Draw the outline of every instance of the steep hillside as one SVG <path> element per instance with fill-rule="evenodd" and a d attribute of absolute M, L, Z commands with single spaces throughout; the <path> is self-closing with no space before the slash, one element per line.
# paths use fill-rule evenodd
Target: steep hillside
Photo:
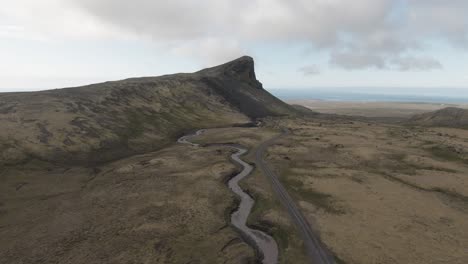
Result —
<path fill-rule="evenodd" d="M 97 163 L 115 159 L 141 152 L 154 150 L 174 141 L 177 136 L 193 128 L 220 126 L 236 123 L 246 122 L 251 119 L 272 115 L 285 115 L 295 113 L 294 109 L 265 91 L 255 76 L 253 58 L 243 57 L 225 64 L 190 74 L 178 74 L 155 77 L 134 78 L 79 87 L 26 93 L 8 93 L 0 94 L 0 121 L 2 125 L 0 132 L 0 164 L 12 164 L 22 162 L 32 158 L 62 163 L 81 164 Z"/>
<path fill-rule="evenodd" d="M 437 111 L 416 115 L 409 119 L 408 124 L 427 126 L 443 126 L 447 127 L 468 128 L 468 110 L 460 108 L 453 107 L 449 107 Z"/>

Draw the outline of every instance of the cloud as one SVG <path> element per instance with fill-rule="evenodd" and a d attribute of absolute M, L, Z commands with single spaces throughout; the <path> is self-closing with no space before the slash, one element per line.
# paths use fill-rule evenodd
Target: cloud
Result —
<path fill-rule="evenodd" d="M 320 74 L 320 70 L 318 66 L 316 65 L 307 65 L 309 66 L 305 66 L 298 69 L 298 71 L 302 73 L 306 76 L 309 76 L 316 75 Z"/>
<path fill-rule="evenodd" d="M 170 1 L 138 0 L 133 1 L 119 0 L 70 0 L 79 8 L 95 17 L 129 32 L 149 36 L 154 39 L 166 41 L 171 40 L 182 40 L 211 37 L 218 34 L 218 30 L 226 30 L 230 27 L 230 23 L 228 13 L 235 10 L 235 6 L 226 1 L 205 0 L 199 1 L 174 0 Z"/>
<path fill-rule="evenodd" d="M 367 34 L 373 32 L 375 27 L 384 26 L 386 14 L 391 7 L 392 0 L 354 0 L 352 3 L 346 0 L 294 0 L 290 1 L 276 0 L 249 0 L 229 1 L 207 0 L 192 1 L 180 0 L 167 1 L 135 0 L 130 2 L 125 0 L 65 0 L 71 1 L 79 8 L 97 18 L 126 30 L 149 36 L 156 40 L 184 40 L 198 38 L 221 38 L 230 37 L 245 41 L 269 40 L 282 41 L 289 39 L 296 40 L 306 40 L 317 47 L 326 47 L 337 44 L 340 40 L 340 34 L 345 31 L 354 34 Z"/>
<path fill-rule="evenodd" d="M 375 69 L 381 69 L 401 71 L 429 71 L 443 68 L 442 64 L 438 61 L 431 57 L 397 56 L 386 58 L 377 54 L 357 53 L 348 52 L 348 53 L 331 53 L 330 65 L 348 70 L 355 70 L 372 68 Z"/>
<path fill-rule="evenodd" d="M 246 54 L 245 49 L 235 40 L 230 39 L 208 38 L 198 39 L 186 41 L 182 43 L 177 43 L 174 45 L 169 47 L 170 51 L 178 55 L 185 56 L 190 56 L 202 62 L 203 66 L 207 66 L 206 67 L 223 63 L 237 58 L 242 56 Z"/>
<path fill-rule="evenodd" d="M 409 70 L 425 71 L 437 69 L 442 69 L 442 64 L 436 60 L 432 58 L 426 57 L 403 57 L 401 58 L 395 58 L 392 62 L 396 67 L 397 70 L 402 71 L 411 71 Z"/>
<path fill-rule="evenodd" d="M 468 10 L 468 1 L 462 0 L 453 0 L 449 1 L 435 0 L 407 0 L 408 12 L 407 18 L 408 22 L 408 32 L 413 33 L 415 38 L 424 37 L 438 37 L 444 39 L 454 46 L 465 49 L 468 48 L 468 18 L 466 15 L 466 10 Z"/>
<path fill-rule="evenodd" d="M 89 12 L 76 7 L 74 0 L 43 0 L 39 1 L 31 0 L 16 0 L 0 4 L 0 28 L 3 28 L 3 33 L 0 37 L 4 38 L 9 37 L 36 40 L 45 40 L 71 38 L 79 39 L 121 37 L 127 37 L 133 33 L 127 32 L 123 33 L 117 26 L 102 19 L 92 16 Z M 9 32 L 5 32 L 5 28 L 9 28 Z"/>
<path fill-rule="evenodd" d="M 156 41 L 180 41 L 185 50 L 187 40 L 196 47 L 208 39 L 214 42 L 225 43 L 234 38 L 238 44 L 264 41 L 285 42 L 306 42 L 312 47 L 330 52 L 330 64 L 347 69 L 358 69 L 371 68 L 384 69 L 394 62 L 396 57 L 410 54 L 413 50 L 421 50 L 427 42 L 436 37 L 445 40 L 455 46 L 464 47 L 467 42 L 467 19 L 463 11 L 468 9 L 468 1 L 408 0 L 395 1 L 391 0 L 299 0 L 283 1 L 279 0 L 223 1 L 211 0 L 189 1 L 178 0 L 170 1 L 135 0 L 131 2 L 123 0 L 74 0 L 75 4 L 100 19 L 127 31 L 148 36 Z M 421 66 L 425 63 L 409 63 L 406 59 L 399 68 L 415 67 L 420 70 L 431 68 Z M 218 57 L 224 46 L 218 46 L 213 57 Z M 228 45 L 225 49 L 227 54 L 232 53 L 232 48 Z M 207 51 L 207 57 L 210 61 L 212 52 Z"/>
<path fill-rule="evenodd" d="M 189 55 L 206 63 L 230 57 L 247 51 L 257 43 L 305 43 L 310 49 L 324 52 L 330 56 L 330 65 L 351 70 L 368 68 L 405 70 L 411 68 L 422 70 L 437 68 L 437 62 L 421 62 L 409 61 L 415 51 L 426 52 L 425 47 L 434 40 L 446 42 L 456 48 L 466 49 L 468 45 L 468 17 L 465 13 L 468 8 L 468 1 L 462 0 L 443 1 L 439 0 L 240 0 L 236 1 L 202 0 L 179 0 L 165 1 L 143 0 L 16 0 L 0 6 L 0 17 L 5 17 L 11 25 L 20 27 L 33 34 L 75 37 L 104 38 L 143 38 L 159 44 L 167 45 L 177 54 Z M 6 34 L 21 34 L 10 30 Z"/>

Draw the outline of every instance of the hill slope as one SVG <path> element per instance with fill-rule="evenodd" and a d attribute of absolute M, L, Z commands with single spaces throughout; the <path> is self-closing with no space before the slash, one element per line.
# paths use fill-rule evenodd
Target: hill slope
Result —
<path fill-rule="evenodd" d="M 8 93 L 0 94 L 0 120 L 2 127 L 0 134 L 0 164 L 13 164 L 33 158 L 55 162 L 85 164 L 102 162 L 119 158 L 140 152 L 154 150 L 174 141 L 177 136 L 193 128 L 220 126 L 247 121 L 251 119 L 272 115 L 284 115 L 296 113 L 294 109 L 265 91 L 255 76 L 253 59 L 249 57 L 242 57 L 229 63 L 190 74 L 186 73 L 153 77 L 135 78 L 119 81 L 108 82 L 80 87 L 25 93 Z"/>
<path fill-rule="evenodd" d="M 411 117 L 408 121 L 409 124 L 427 126 L 444 126 L 449 127 L 468 128 L 468 110 L 460 108 L 452 107 L 448 107 L 443 109 L 432 112 L 422 114 Z"/>

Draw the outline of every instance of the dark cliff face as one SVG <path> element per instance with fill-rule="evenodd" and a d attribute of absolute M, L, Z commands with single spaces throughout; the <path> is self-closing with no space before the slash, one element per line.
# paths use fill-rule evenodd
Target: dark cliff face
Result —
<path fill-rule="evenodd" d="M 243 57 L 216 67 L 205 69 L 196 73 L 204 83 L 215 90 L 230 104 L 244 114 L 252 118 L 258 118 L 268 116 L 273 116 L 293 114 L 297 112 L 294 108 L 278 99 L 265 90 L 260 82 L 256 78 L 254 66 L 254 61 L 251 57 L 243 56 Z"/>
<path fill-rule="evenodd" d="M 57 162 L 86 164 L 102 162 L 135 154 L 158 149 L 175 141 L 178 136 L 187 131 L 198 128 L 218 126 L 247 122 L 251 119 L 265 116 L 294 114 L 295 110 L 263 89 L 261 83 L 256 79 L 253 59 L 249 57 L 243 57 L 219 66 L 188 74 L 178 74 L 155 77 L 134 78 L 79 87 L 27 93 L 10 93 L 0 94 L 0 121 L 2 125 L 0 132 L 0 163 L 16 163 L 31 159 L 38 159 Z"/>
<path fill-rule="evenodd" d="M 246 83 L 250 85 L 255 88 L 263 89 L 262 84 L 256 78 L 253 58 L 246 56 L 242 57 L 232 61 L 215 67 L 202 70 L 196 73 L 209 76 L 214 76 L 222 78 L 233 78 Z"/>

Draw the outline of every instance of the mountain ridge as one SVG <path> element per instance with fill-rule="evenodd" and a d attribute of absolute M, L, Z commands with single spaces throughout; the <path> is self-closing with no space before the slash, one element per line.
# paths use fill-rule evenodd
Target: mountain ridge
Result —
<path fill-rule="evenodd" d="M 256 78 L 253 59 L 247 55 L 230 62 L 193 73 L 180 73 L 155 77 L 132 78 L 83 86 L 35 92 L 7 93 L 0 94 L 0 121 L 4 125 L 0 135 L 0 164 L 14 164 L 32 159 L 45 160 L 51 162 L 78 164 L 90 164 L 108 161 L 134 154 L 155 150 L 173 142 L 178 135 L 190 130 L 203 127 L 223 126 L 246 122 L 261 117 L 296 114 L 295 109 L 268 93 Z"/>
<path fill-rule="evenodd" d="M 468 109 L 466 109 L 455 107 L 448 107 L 435 111 L 416 115 L 410 118 L 407 123 L 412 125 L 431 126 L 456 127 L 454 128 L 468 128 Z"/>

